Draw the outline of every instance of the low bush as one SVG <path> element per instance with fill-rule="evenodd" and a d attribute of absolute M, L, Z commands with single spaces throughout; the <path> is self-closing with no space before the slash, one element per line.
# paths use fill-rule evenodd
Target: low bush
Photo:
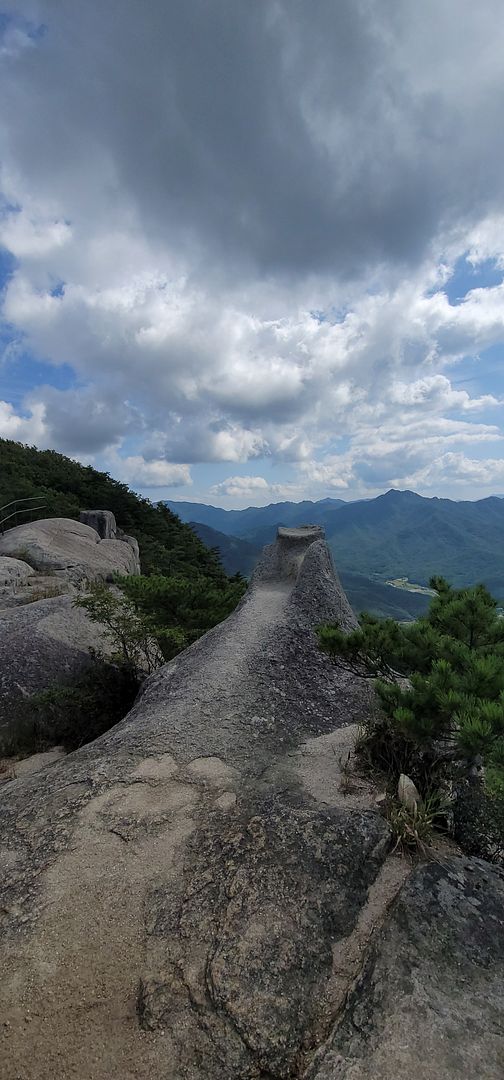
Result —
<path fill-rule="evenodd" d="M 438 794 L 433 794 L 414 807 L 413 809 L 401 804 L 397 798 L 387 798 L 385 805 L 385 816 L 391 828 L 393 840 L 393 851 L 399 850 L 403 854 L 413 858 L 425 855 L 434 839 L 436 829 L 445 827 L 447 811 L 447 805 Z"/>
<path fill-rule="evenodd" d="M 74 603 L 85 610 L 91 619 L 105 627 L 113 644 L 118 659 L 130 666 L 137 673 L 149 673 L 164 661 L 168 661 L 229 615 L 245 591 L 246 583 L 242 578 L 230 579 L 225 587 L 215 585 L 207 580 L 196 576 L 193 580 L 158 575 L 117 578 L 117 589 L 113 590 L 102 584 L 92 585 L 86 595 L 77 598 Z"/>
<path fill-rule="evenodd" d="M 96 659 L 91 666 L 70 684 L 59 684 L 15 703 L 16 722 L 0 734 L 0 755 L 6 757 L 27 755 L 45 750 L 56 745 L 63 745 L 67 751 L 72 751 L 98 737 L 122 719 L 132 707 L 139 688 L 139 682 L 130 668 L 121 664 L 112 665 Z"/>
<path fill-rule="evenodd" d="M 504 820 L 504 622 L 497 610 L 497 603 L 483 586 L 455 591 L 441 578 L 432 578 L 430 584 L 436 591 L 428 612 L 415 623 L 406 625 L 363 615 L 359 629 L 346 635 L 336 625 L 319 628 L 320 646 L 331 655 L 342 656 L 358 675 L 374 679 L 379 705 L 376 715 L 367 722 L 360 737 L 359 752 L 367 767 L 381 770 L 394 788 L 401 772 L 411 776 L 425 800 L 437 791 L 453 793 L 455 829 L 466 850 L 501 862 L 503 848 L 496 835 Z"/>

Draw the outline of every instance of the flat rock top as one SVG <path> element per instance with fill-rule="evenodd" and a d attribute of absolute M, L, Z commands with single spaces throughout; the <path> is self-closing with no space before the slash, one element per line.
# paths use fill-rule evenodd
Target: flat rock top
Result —
<path fill-rule="evenodd" d="M 277 531 L 278 539 L 303 540 L 309 543 L 324 537 L 324 532 L 321 526 L 308 524 L 295 527 L 289 527 L 279 526 Z"/>

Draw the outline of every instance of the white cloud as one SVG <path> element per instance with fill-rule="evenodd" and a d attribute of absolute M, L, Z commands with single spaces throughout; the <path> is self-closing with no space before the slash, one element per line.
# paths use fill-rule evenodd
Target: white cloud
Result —
<path fill-rule="evenodd" d="M 271 484 L 263 476 L 232 476 L 210 488 L 210 495 L 229 497 L 240 500 L 251 497 L 259 499 L 262 504 L 266 495 L 272 498 L 295 498 L 299 491 L 295 485 L 283 484 Z"/>
<path fill-rule="evenodd" d="M 447 452 L 434 459 L 423 469 L 419 469 L 406 479 L 406 487 L 420 487 L 425 490 L 453 484 L 458 487 L 466 487 L 470 485 L 480 492 L 488 493 L 490 488 L 495 495 L 500 492 L 504 484 L 504 462 L 503 458 L 472 459 L 460 452 Z"/>
<path fill-rule="evenodd" d="M 426 376 L 409 384 L 400 382 L 392 384 L 390 396 L 390 401 L 394 404 L 415 408 L 427 406 L 431 409 L 447 410 L 454 409 L 466 411 L 473 410 L 479 410 L 504 404 L 504 402 L 491 395 L 486 395 L 476 398 L 471 398 L 467 391 L 453 389 L 449 380 L 446 376 L 440 374 L 432 376 Z"/>
<path fill-rule="evenodd" d="M 110 455 L 108 459 L 114 470 L 114 476 L 134 488 L 147 489 L 186 486 L 192 483 L 190 468 L 186 465 L 172 465 L 161 459 L 147 461 L 140 455 L 123 456 L 115 455 Z"/>
<path fill-rule="evenodd" d="M 20 259 L 28 257 L 41 258 L 68 243 L 72 235 L 70 226 L 65 221 L 47 221 L 31 219 L 24 210 L 10 214 L 0 221 L 0 241 L 15 257 Z"/>
<path fill-rule="evenodd" d="M 504 29 L 498 0 L 484 0 L 477 13 L 467 0 L 457 10 L 459 31 L 455 37 L 447 6 L 428 0 L 422 12 L 361 0 L 324 6 L 316 21 L 302 4 L 294 12 L 281 0 L 267 16 L 263 5 L 232 5 L 225 17 L 189 0 L 174 13 L 154 0 L 143 17 L 118 1 L 29 5 L 21 0 L 20 10 L 47 27 L 39 42 L 18 22 L 6 34 L 2 186 L 6 202 L 0 225 L 0 239 L 18 261 L 4 293 L 4 317 L 23 346 L 52 365 L 71 364 L 79 389 L 30 388 L 22 409 L 0 413 L 4 430 L 81 456 L 107 455 L 123 478 L 144 487 L 190 482 L 189 466 L 201 462 L 255 463 L 264 457 L 283 468 L 282 483 L 271 485 L 261 476 L 232 477 L 211 489 L 226 498 L 279 497 L 286 491 L 363 491 L 411 476 L 453 475 L 452 458 L 472 444 L 493 454 L 502 435 L 498 412 L 503 400 L 489 387 L 472 392 L 453 374 L 463 357 L 472 357 L 476 379 L 481 350 L 504 342 L 504 285 L 473 289 L 455 306 L 444 293 L 453 268 L 464 255 L 475 269 L 491 257 L 504 270 L 504 206 L 500 182 L 504 161 L 500 132 L 504 93 L 501 68 Z M 229 59 L 224 81 L 213 63 L 217 41 Z M 191 26 L 191 55 L 184 51 Z"/>
<path fill-rule="evenodd" d="M 46 430 L 44 419 L 44 407 L 40 404 L 35 405 L 29 416 L 25 417 L 16 413 L 13 406 L 8 402 L 0 401 L 0 437 L 37 445 L 45 446 Z"/>

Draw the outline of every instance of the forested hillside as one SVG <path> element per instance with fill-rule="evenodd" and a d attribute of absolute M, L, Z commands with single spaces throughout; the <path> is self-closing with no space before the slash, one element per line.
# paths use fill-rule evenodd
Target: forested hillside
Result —
<path fill-rule="evenodd" d="M 193 504 L 170 502 L 169 506 L 185 520 L 188 513 L 191 521 L 203 521 L 222 532 L 238 537 L 258 546 L 273 540 L 278 525 L 293 525 L 309 522 L 323 525 L 339 573 L 359 574 L 383 584 L 389 579 L 404 578 L 425 585 L 433 574 L 443 574 L 454 586 L 461 587 L 483 582 L 500 599 L 504 597 L 504 500 L 494 496 L 475 502 L 423 497 L 409 491 L 391 490 L 373 499 L 344 503 L 339 500 L 324 500 L 314 503 L 281 503 L 264 507 L 230 511 Z"/>
<path fill-rule="evenodd" d="M 284 501 L 261 507 L 250 507 L 240 510 L 229 510 L 201 503 L 165 500 L 165 504 L 181 517 L 182 521 L 201 523 L 227 535 L 241 537 L 261 545 L 275 540 L 277 525 L 295 526 L 301 523 L 324 524 L 328 513 L 346 505 L 341 499 L 329 499 L 315 501 L 305 500 L 297 503 Z"/>
<path fill-rule="evenodd" d="M 190 525 L 200 539 L 208 548 L 217 550 L 218 554 L 227 573 L 232 575 L 239 573 L 246 577 L 250 577 L 261 553 L 261 547 L 240 538 L 227 535 L 216 530 L 207 525 L 191 520 Z"/>
<path fill-rule="evenodd" d="M 89 466 L 84 466 L 54 451 L 42 451 L 8 440 L 0 439 L 0 507 L 15 499 L 36 496 L 45 507 L 37 516 L 61 516 L 78 519 L 80 509 L 108 509 L 114 513 L 117 523 L 124 531 L 136 537 L 140 546 L 142 570 L 144 574 L 180 575 L 184 577 L 200 576 L 225 587 L 228 580 L 217 554 L 207 549 L 192 529 L 162 504 L 154 505 L 148 500 L 140 497 L 123 484 Z M 19 522 L 30 519 L 28 515 L 19 518 Z"/>

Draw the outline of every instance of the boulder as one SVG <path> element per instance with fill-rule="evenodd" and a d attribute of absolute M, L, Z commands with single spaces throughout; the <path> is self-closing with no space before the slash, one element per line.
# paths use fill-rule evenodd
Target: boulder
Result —
<path fill-rule="evenodd" d="M 0 588 L 14 586 L 25 583 L 33 574 L 33 568 L 25 562 L 16 558 L 2 555 L 0 558 Z"/>
<path fill-rule="evenodd" d="M 101 540 L 96 530 L 83 523 L 64 518 L 51 518 L 21 525 L 7 531 L 0 539 L 0 555 L 8 555 L 23 559 L 38 571 L 45 572 L 50 571 L 78 586 L 86 582 L 99 580 L 108 581 L 116 574 L 130 575 L 138 572 L 138 561 L 130 545 L 120 540 L 108 539 Z"/>
<path fill-rule="evenodd" d="M 26 591 L 26 587 L 33 574 L 33 569 L 24 561 L 6 556 L 0 556 L 0 610 L 5 607 L 12 606 L 19 602 L 20 598 Z"/>
<path fill-rule="evenodd" d="M 81 510 L 79 516 L 79 521 L 94 529 L 98 534 L 101 539 L 116 539 L 118 531 L 114 514 L 108 510 Z"/>
<path fill-rule="evenodd" d="M 123 532 L 120 528 L 117 531 L 117 538 L 129 545 L 132 550 L 134 556 L 136 568 L 135 573 L 139 574 L 141 573 L 140 554 L 139 545 L 136 538 Z"/>
<path fill-rule="evenodd" d="M 414 816 L 422 803 L 421 796 L 411 778 L 406 775 L 401 773 L 398 783 L 398 801 Z"/>
<path fill-rule="evenodd" d="M 94 648 L 110 654 L 111 648 L 109 640 L 81 609 L 74 607 L 70 594 L 48 599 L 41 599 L 36 602 L 0 612 L 0 734 L 4 735 L 7 729 L 16 729 L 18 705 L 30 694 L 68 681 L 92 664 L 90 649 Z"/>
<path fill-rule="evenodd" d="M 98 533 L 101 539 L 116 539 L 125 542 L 132 550 L 135 562 L 135 568 L 134 573 L 141 574 L 140 561 L 140 555 L 138 541 L 132 536 L 125 533 L 122 529 L 117 526 L 113 512 L 106 510 L 84 510 L 80 512 L 79 519 L 81 522 L 90 526 Z"/>
<path fill-rule="evenodd" d="M 70 584 L 52 575 L 37 574 L 29 564 L 20 560 L 6 556 L 0 556 L 0 611 L 58 595 L 71 590 Z"/>

